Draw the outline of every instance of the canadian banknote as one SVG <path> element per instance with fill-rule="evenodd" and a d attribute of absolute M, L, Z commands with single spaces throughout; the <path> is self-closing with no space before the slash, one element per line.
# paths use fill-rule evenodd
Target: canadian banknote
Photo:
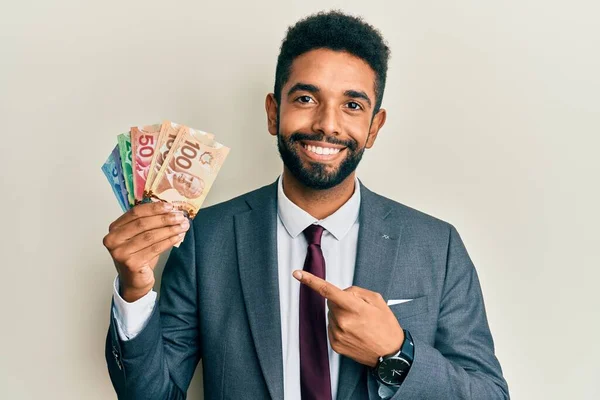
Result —
<path fill-rule="evenodd" d="M 155 152 L 150 165 L 145 187 L 145 196 L 150 198 L 152 195 L 150 191 L 155 178 L 161 168 L 163 163 L 177 138 L 180 131 L 184 126 L 171 121 L 164 121 L 161 126 L 158 141 Z M 214 139 L 214 135 L 206 132 L 186 127 L 192 135 L 203 138 L 206 142 L 211 143 Z"/>
<path fill-rule="evenodd" d="M 135 200 L 133 188 L 132 165 L 131 149 L 130 134 L 129 132 L 121 134 L 117 136 L 118 145 L 122 166 L 123 175 L 128 196 L 128 202 L 131 207 L 135 204 Z"/>
<path fill-rule="evenodd" d="M 152 197 L 151 190 L 152 183 L 153 183 L 156 176 L 160 170 L 165 158 L 166 158 L 174 143 L 180 130 L 183 126 L 173 122 L 166 121 L 162 124 L 158 142 L 157 149 L 151 162 L 150 171 L 145 186 L 145 196 L 149 198 Z"/>
<path fill-rule="evenodd" d="M 131 146 L 134 196 L 135 202 L 138 203 L 142 201 L 144 196 L 144 190 L 150 168 L 151 162 L 154 156 L 161 128 L 159 123 L 154 125 L 136 127 L 132 127 L 130 131 L 131 139 Z"/>
<path fill-rule="evenodd" d="M 187 213 L 190 218 L 194 218 L 210 190 L 218 173 L 228 154 L 230 149 L 215 141 L 205 134 L 201 134 L 187 127 L 179 129 L 170 149 L 164 158 L 161 168 L 151 185 L 149 195 L 157 199 L 170 202 L 177 208 Z"/>
<path fill-rule="evenodd" d="M 170 121 L 165 121 L 161 124 L 133 126 L 129 132 L 118 135 L 117 144 L 104 164 L 102 170 L 109 181 L 121 208 L 124 211 L 142 202 L 157 201 L 171 202 L 176 208 L 185 212 L 190 218 L 194 218 L 202 205 L 216 177 L 230 150 L 229 148 L 217 142 L 213 134 L 195 129 Z"/>
<path fill-rule="evenodd" d="M 118 145 L 117 144 L 103 165 L 102 169 L 115 195 L 122 210 L 126 211 L 130 208 L 128 200 L 127 191 L 125 187 L 125 182 L 123 176 L 120 154 Z"/>

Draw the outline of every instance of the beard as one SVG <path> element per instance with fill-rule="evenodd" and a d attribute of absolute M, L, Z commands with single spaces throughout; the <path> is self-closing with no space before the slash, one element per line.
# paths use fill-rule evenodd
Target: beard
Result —
<path fill-rule="evenodd" d="M 296 179 L 301 182 L 304 186 L 317 190 L 324 190 L 332 188 L 338 185 L 346 179 L 351 173 L 355 171 L 361 160 L 366 147 L 359 148 L 358 142 L 354 140 L 342 140 L 322 134 L 309 134 L 297 132 L 286 138 L 282 135 L 278 128 L 277 141 L 279 153 L 284 164 Z M 347 155 L 335 170 L 330 170 L 327 165 L 319 162 L 309 162 L 309 166 L 305 166 L 298 151 L 298 147 L 303 145 L 298 143 L 303 140 L 320 141 L 332 144 L 345 146 Z"/>

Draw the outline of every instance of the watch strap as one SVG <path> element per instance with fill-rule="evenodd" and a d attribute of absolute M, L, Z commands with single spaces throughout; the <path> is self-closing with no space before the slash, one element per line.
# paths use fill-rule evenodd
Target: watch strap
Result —
<path fill-rule="evenodd" d="M 414 360 L 414 342 L 412 338 L 412 336 L 408 330 L 403 329 L 405 336 L 405 338 L 400 350 L 400 355 L 405 355 L 408 360 L 411 364 Z"/>
<path fill-rule="evenodd" d="M 409 363 L 409 370 L 414 360 L 414 342 L 412 336 L 408 330 L 404 329 L 403 330 L 405 337 L 400 349 L 396 354 L 384 356 L 379 358 L 379 361 L 375 367 L 372 371 L 373 374 L 377 380 L 385 385 L 388 385 L 383 381 L 382 381 L 376 371 L 378 370 L 380 363 L 386 360 L 396 358 L 401 358 L 405 360 Z M 402 383 L 405 378 L 407 374 L 405 374 L 401 382 L 397 385 L 392 386 L 398 386 Z"/>

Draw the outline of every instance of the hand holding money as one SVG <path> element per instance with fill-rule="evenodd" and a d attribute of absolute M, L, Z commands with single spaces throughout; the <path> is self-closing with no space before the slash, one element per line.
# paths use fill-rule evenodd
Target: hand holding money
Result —
<path fill-rule="evenodd" d="M 181 210 L 190 218 L 194 218 L 204 201 L 217 175 L 229 152 L 229 148 L 215 141 L 214 135 L 169 121 L 160 124 L 132 127 L 129 132 L 118 135 L 118 143 L 105 163 L 102 169 L 110 183 L 123 211 L 143 202 L 160 201 L 172 203 L 175 209 Z"/>
<path fill-rule="evenodd" d="M 121 216 L 109 226 L 109 232 L 104 238 L 103 243 L 109 251 L 117 269 L 119 276 L 121 296 L 128 302 L 133 302 L 147 294 L 153 287 L 155 280 L 153 272 L 160 254 L 182 240 L 190 225 L 189 221 L 182 211 L 176 210 L 172 204 L 165 202 L 154 202 L 135 206 Z"/>
<path fill-rule="evenodd" d="M 134 127 L 128 132 L 118 136 L 118 142 L 102 168 L 122 209 L 125 213 L 111 224 L 103 242 L 109 251 L 117 269 L 121 286 L 121 296 L 127 301 L 132 302 L 142 297 L 152 289 L 155 280 L 153 272 L 160 254 L 168 249 L 181 243 L 190 225 L 189 219 L 193 219 L 203 203 L 230 149 L 214 140 L 214 135 L 187 127 L 170 121 L 166 121 L 161 124 Z"/>

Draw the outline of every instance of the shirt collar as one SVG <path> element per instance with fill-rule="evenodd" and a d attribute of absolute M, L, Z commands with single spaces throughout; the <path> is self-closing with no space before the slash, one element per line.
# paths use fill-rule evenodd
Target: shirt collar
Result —
<path fill-rule="evenodd" d="M 355 176 L 355 187 L 354 192 L 350 199 L 335 212 L 323 220 L 318 220 L 292 202 L 285 194 L 283 190 L 282 175 L 278 180 L 278 215 L 287 231 L 292 238 L 296 237 L 306 229 L 310 224 L 319 224 L 330 233 L 339 241 L 349 232 L 352 226 L 358 218 L 360 207 L 360 183 Z"/>

